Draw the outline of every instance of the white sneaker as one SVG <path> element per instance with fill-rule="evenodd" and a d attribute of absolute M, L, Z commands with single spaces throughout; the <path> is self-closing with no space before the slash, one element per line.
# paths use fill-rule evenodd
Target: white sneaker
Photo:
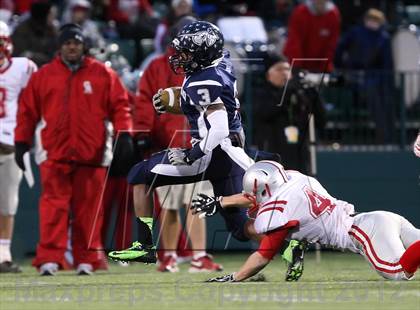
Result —
<path fill-rule="evenodd" d="M 77 275 L 92 275 L 93 273 L 93 268 L 91 264 L 90 264 L 83 263 L 79 264 L 76 271 Z"/>
<path fill-rule="evenodd" d="M 39 267 L 39 272 L 41 276 L 54 276 L 58 270 L 58 264 L 53 262 L 49 262 L 41 265 L 40 269 Z"/>

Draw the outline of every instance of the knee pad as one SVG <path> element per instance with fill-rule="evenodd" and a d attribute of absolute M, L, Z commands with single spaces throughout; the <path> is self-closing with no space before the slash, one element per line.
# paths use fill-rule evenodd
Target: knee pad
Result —
<path fill-rule="evenodd" d="M 146 184 L 149 176 L 151 174 L 150 169 L 147 169 L 148 165 L 148 161 L 147 160 L 143 160 L 131 168 L 127 176 L 127 180 L 129 184 L 133 185 L 140 184 Z"/>

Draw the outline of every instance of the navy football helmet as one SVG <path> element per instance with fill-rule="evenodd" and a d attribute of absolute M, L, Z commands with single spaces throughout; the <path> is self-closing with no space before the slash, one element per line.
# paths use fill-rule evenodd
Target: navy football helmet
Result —
<path fill-rule="evenodd" d="M 184 26 L 176 36 L 171 44 L 175 51 L 174 55 L 169 57 L 169 62 L 173 71 L 178 74 L 192 73 L 193 72 L 204 68 L 213 64 L 215 61 L 223 56 L 224 38 L 218 27 L 206 21 L 196 21 Z"/>

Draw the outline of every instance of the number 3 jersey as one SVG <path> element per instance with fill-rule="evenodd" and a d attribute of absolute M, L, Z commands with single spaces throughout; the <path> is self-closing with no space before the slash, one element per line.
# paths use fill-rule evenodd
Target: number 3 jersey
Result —
<path fill-rule="evenodd" d="M 271 199 L 260 206 L 258 210 L 254 225 L 257 232 L 262 233 L 286 226 L 292 227 L 297 226 L 292 231 L 289 239 L 305 240 L 311 243 L 316 242 L 329 246 L 356 251 L 355 247 L 349 236 L 348 232 L 353 224 L 353 217 L 349 215 L 354 214 L 354 206 L 344 201 L 338 200 L 330 195 L 326 190 L 316 179 L 300 173 L 296 171 L 287 171 L 289 178 L 288 182 L 283 184 L 273 195 Z"/>
<path fill-rule="evenodd" d="M 206 136 L 210 126 L 206 118 L 205 111 L 209 105 L 220 104 L 224 104 L 228 115 L 229 128 L 230 132 L 242 132 L 241 118 L 239 112 L 240 104 L 237 98 L 236 79 L 233 73 L 233 67 L 229 60 L 229 54 L 225 52 L 223 58 L 213 65 L 205 68 L 204 69 L 186 76 L 183 83 L 181 93 L 181 107 L 190 124 L 191 130 L 191 135 L 194 140 L 201 140 Z"/>
<path fill-rule="evenodd" d="M 14 130 L 16 126 L 16 118 L 19 96 L 23 88 L 25 88 L 33 72 L 37 70 L 36 65 L 29 59 L 21 57 L 15 57 L 10 59 L 5 68 L 0 69 L 0 143 L 10 145 L 14 145 Z"/>

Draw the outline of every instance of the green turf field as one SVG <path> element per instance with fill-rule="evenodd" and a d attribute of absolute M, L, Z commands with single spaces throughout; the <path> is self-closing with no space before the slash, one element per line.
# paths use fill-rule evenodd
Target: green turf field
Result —
<path fill-rule="evenodd" d="M 187 272 L 188 265 L 181 265 L 182 270 L 179 274 L 155 273 L 155 266 L 136 264 L 125 268 L 112 263 L 109 272 L 100 272 L 90 277 L 75 276 L 72 272 L 61 272 L 55 277 L 41 277 L 36 274 L 34 269 L 26 265 L 22 275 L 0 275 L 0 310 L 13 309 L 110 309 L 114 310 L 131 309 L 267 309 L 333 309 L 337 310 L 348 309 L 408 309 L 413 310 L 420 309 L 420 280 L 405 282 L 397 282 L 385 281 L 372 271 L 364 260 L 357 255 L 327 252 L 323 254 L 321 264 L 316 264 L 313 252 L 307 255 L 304 275 L 298 283 L 287 283 L 283 281 L 285 266 L 277 257 L 264 271 L 266 282 L 250 282 L 227 284 L 202 283 L 210 274 L 191 274 Z M 223 264 L 226 272 L 233 272 L 247 256 L 244 254 L 218 254 L 217 261 Z"/>

